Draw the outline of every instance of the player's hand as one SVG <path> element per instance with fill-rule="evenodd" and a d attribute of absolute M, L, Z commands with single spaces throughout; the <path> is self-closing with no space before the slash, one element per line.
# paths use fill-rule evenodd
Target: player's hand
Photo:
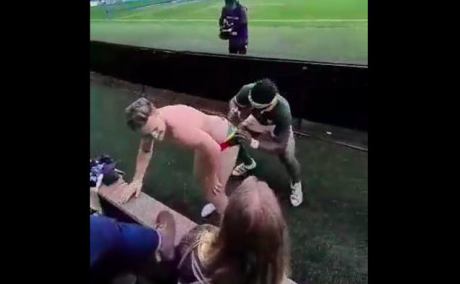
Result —
<path fill-rule="evenodd" d="M 242 129 L 238 129 L 235 134 L 235 140 L 236 138 L 239 143 L 250 143 L 252 139 L 252 138 L 251 134 L 247 131 Z"/>
<path fill-rule="evenodd" d="M 231 108 L 227 116 L 228 120 L 233 124 L 238 124 L 238 122 L 240 119 L 240 112 L 238 108 L 236 107 L 232 109 Z"/>
<path fill-rule="evenodd" d="M 259 140 L 254 139 L 250 133 L 250 132 L 247 131 L 240 128 L 239 128 L 235 134 L 235 138 L 238 142 L 241 145 L 245 144 L 250 147 L 255 149 L 259 148 L 260 143 Z"/>
<path fill-rule="evenodd" d="M 232 31 L 231 34 L 233 36 L 237 36 L 237 32 L 236 31 Z"/>
<path fill-rule="evenodd" d="M 232 116 L 236 116 L 238 117 L 240 113 L 239 109 L 237 108 L 239 107 L 235 107 L 231 109 L 230 108 L 229 115 Z"/>
<path fill-rule="evenodd" d="M 138 180 L 134 180 L 128 185 L 127 185 L 123 192 L 121 196 L 121 203 L 126 203 L 133 195 L 137 198 L 140 194 L 142 187 L 143 184 L 142 181 Z"/>

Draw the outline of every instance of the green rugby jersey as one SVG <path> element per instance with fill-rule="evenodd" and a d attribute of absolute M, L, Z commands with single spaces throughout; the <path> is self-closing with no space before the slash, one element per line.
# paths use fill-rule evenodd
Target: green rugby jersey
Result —
<path fill-rule="evenodd" d="M 268 111 L 261 110 L 254 108 L 251 109 L 251 113 L 257 120 L 261 125 L 271 126 L 275 126 L 274 131 L 275 136 L 280 138 L 285 135 L 289 136 L 291 130 L 292 122 L 292 117 L 289 103 L 284 97 L 278 94 L 276 97 L 278 102 L 272 110 Z M 232 100 L 233 100 L 238 108 L 243 109 L 251 107 L 248 97 L 251 90 L 255 84 L 254 83 L 250 84 L 244 85 Z"/>

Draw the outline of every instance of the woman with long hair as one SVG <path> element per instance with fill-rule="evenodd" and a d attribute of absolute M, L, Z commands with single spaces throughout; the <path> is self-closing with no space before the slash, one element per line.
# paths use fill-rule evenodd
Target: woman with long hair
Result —
<path fill-rule="evenodd" d="M 287 227 L 278 202 L 273 192 L 264 181 L 259 181 L 256 177 L 251 176 L 244 180 L 231 196 L 223 216 L 221 229 L 208 224 L 200 225 L 190 231 L 182 240 L 177 248 L 179 284 L 213 283 L 220 284 L 237 284 L 241 283 L 250 284 L 281 284 L 286 276 L 289 268 L 289 245 Z"/>

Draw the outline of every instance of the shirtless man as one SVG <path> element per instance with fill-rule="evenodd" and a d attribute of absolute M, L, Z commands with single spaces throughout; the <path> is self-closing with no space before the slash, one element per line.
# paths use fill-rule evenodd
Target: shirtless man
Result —
<path fill-rule="evenodd" d="M 141 190 L 145 173 L 149 164 L 152 154 L 154 140 L 161 141 L 166 140 L 194 151 L 194 173 L 203 189 L 206 199 L 214 205 L 219 214 L 223 214 L 224 210 L 228 203 L 228 199 L 225 193 L 225 187 L 236 161 L 239 149 L 237 144 L 221 152 L 220 143 L 224 142 L 228 136 L 235 131 L 235 127 L 225 118 L 205 114 L 194 108 L 184 105 L 171 105 L 156 109 L 152 102 L 144 98 L 140 98 L 126 108 L 126 117 L 128 125 L 131 129 L 140 131 L 142 137 L 137 157 L 135 173 L 132 181 L 122 194 L 122 201 L 127 202 L 133 195 L 138 196 Z M 212 212 L 204 210 L 201 215 L 205 217 Z"/>

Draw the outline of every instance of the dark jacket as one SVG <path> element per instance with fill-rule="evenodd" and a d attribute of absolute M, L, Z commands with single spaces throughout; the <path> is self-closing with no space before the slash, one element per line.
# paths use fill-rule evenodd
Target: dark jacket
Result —
<path fill-rule="evenodd" d="M 248 32 L 247 13 L 246 15 L 247 8 L 243 6 L 237 2 L 236 7 L 232 9 L 226 6 L 222 7 L 221 16 L 219 20 L 219 24 L 221 28 L 229 29 L 233 32 L 237 33 L 233 35 L 231 34 L 229 38 L 230 45 L 242 45 L 247 44 L 248 40 Z"/>

